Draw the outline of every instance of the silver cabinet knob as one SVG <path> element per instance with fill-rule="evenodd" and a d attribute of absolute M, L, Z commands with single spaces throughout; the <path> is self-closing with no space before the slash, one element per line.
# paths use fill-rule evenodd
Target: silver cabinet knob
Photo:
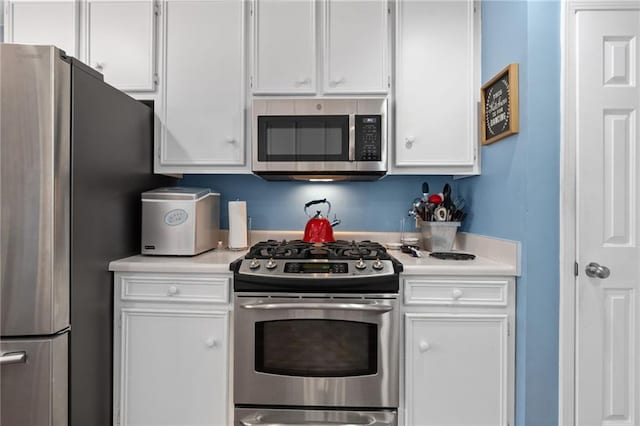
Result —
<path fill-rule="evenodd" d="M 415 137 L 411 136 L 407 136 L 409 137 L 405 137 L 405 145 L 407 149 L 411 149 L 412 148 L 414 143 L 415 143 Z"/>
<path fill-rule="evenodd" d="M 431 346 L 427 341 L 423 340 L 419 342 L 418 348 L 421 353 L 427 352 L 431 347 Z"/>
<path fill-rule="evenodd" d="M 610 275 L 610 270 L 608 267 L 599 265 L 598 263 L 592 262 L 586 266 L 585 271 L 587 276 L 593 278 L 607 279 Z"/>

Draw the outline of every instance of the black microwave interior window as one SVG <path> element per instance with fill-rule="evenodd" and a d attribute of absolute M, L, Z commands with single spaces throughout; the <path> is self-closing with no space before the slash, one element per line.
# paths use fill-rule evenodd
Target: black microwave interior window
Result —
<path fill-rule="evenodd" d="M 376 324 L 351 321 L 314 319 L 294 319 L 258 322 L 255 325 L 255 371 L 264 373 L 303 377 L 348 377 L 377 374 L 378 362 L 378 329 Z"/>
<path fill-rule="evenodd" d="M 308 116 L 258 116 L 258 160 L 267 162 L 342 161 L 349 161 L 349 115 L 310 115 Z"/>

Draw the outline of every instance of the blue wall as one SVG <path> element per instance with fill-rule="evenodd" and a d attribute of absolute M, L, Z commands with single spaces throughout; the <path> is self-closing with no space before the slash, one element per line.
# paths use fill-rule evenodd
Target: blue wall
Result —
<path fill-rule="evenodd" d="M 300 230 L 301 236 L 308 219 L 303 210 L 305 203 L 310 200 L 327 198 L 332 204 L 331 220 L 335 214 L 342 222 L 335 230 L 362 231 L 389 231 L 400 232 L 401 219 L 406 218 L 406 231 L 415 231 L 407 215 L 413 199 L 421 195 L 422 182 L 426 180 L 432 189 L 440 192 L 445 182 L 452 183 L 454 200 L 457 193 L 455 182 L 449 177 L 394 176 L 388 176 L 381 180 L 373 182 L 333 182 L 329 183 L 291 182 L 268 182 L 252 175 L 189 175 L 180 183 L 184 185 L 205 186 L 221 193 L 221 226 L 228 229 L 227 201 L 239 199 L 247 201 L 248 214 L 251 218 L 253 229 L 284 230 Z"/>
<path fill-rule="evenodd" d="M 516 425 L 557 425 L 559 262 L 559 217 L 560 98 L 560 5 L 558 0 L 512 1 L 483 1 L 483 37 L 482 80 L 487 81 L 508 63 L 519 62 L 520 118 L 520 133 L 482 148 L 483 175 L 460 181 L 459 190 L 471 203 L 475 213 L 465 224 L 470 232 L 522 241 L 522 274 L 517 284 L 516 417 Z"/>
<path fill-rule="evenodd" d="M 327 197 L 332 203 L 336 214 L 342 221 L 341 230 L 399 231 L 401 218 L 405 216 L 412 199 L 420 195 L 421 182 L 427 179 L 432 189 L 440 190 L 445 182 L 452 182 L 454 196 L 462 196 L 472 210 L 462 228 L 474 233 L 522 241 L 522 274 L 517 283 L 516 426 L 549 426 L 557 424 L 558 316 L 559 290 L 558 242 L 560 122 L 560 0 L 483 0 L 482 80 L 486 81 L 508 64 L 513 62 L 520 64 L 520 130 L 518 134 L 482 148 L 482 176 L 453 181 L 448 177 L 420 176 L 389 176 L 377 182 L 325 183 L 267 182 L 253 176 L 213 175 L 187 175 L 181 184 L 211 187 L 222 194 L 221 227 L 228 227 L 226 200 L 246 199 L 253 229 L 303 230 L 306 219 L 302 210 L 305 201 Z M 407 220 L 407 231 L 412 228 Z"/>

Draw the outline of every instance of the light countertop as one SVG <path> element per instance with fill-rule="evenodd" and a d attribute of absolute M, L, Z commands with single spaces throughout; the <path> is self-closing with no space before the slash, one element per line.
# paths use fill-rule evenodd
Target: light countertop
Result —
<path fill-rule="evenodd" d="M 434 258 L 429 256 L 429 252 L 423 251 L 423 257 L 419 258 L 414 257 L 396 250 L 391 250 L 388 252 L 403 264 L 403 274 L 408 275 L 438 275 L 468 276 L 472 275 L 477 276 L 513 276 L 517 275 L 516 265 L 483 257 L 475 253 L 476 258 L 472 260 L 445 260 Z"/>
<path fill-rule="evenodd" d="M 174 273 L 230 273 L 229 266 L 230 263 L 246 254 L 246 250 L 239 251 L 223 250 L 214 249 L 196 256 L 160 256 L 138 255 L 114 261 L 109 264 L 109 270 L 116 272 L 151 272 Z"/>
<path fill-rule="evenodd" d="M 519 276 L 519 244 L 512 241 L 498 240 L 471 234 L 460 233 L 457 246 L 459 251 L 476 254 L 476 258 L 472 260 L 443 260 L 430 257 L 428 251 L 423 251 L 423 257 L 419 258 L 403 253 L 399 250 L 389 250 L 388 252 L 403 264 L 405 275 L 450 275 L 467 276 L 471 275 L 498 276 Z M 246 254 L 247 250 L 237 251 L 214 249 L 196 256 L 133 256 L 111 262 L 109 266 L 109 271 L 120 272 L 150 272 L 173 273 L 230 273 L 229 268 L 230 263 Z"/>

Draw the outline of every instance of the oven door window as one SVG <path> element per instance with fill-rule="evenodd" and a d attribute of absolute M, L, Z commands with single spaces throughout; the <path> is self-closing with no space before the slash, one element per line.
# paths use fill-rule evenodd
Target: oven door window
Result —
<path fill-rule="evenodd" d="M 255 323 L 255 370 L 258 372 L 290 376 L 311 377 L 344 377 L 377 374 L 378 334 L 377 324 L 350 321 L 315 319 L 304 320 L 283 320 L 260 322 Z"/>
<path fill-rule="evenodd" d="M 349 161 L 349 115 L 323 115 L 319 116 L 258 116 L 258 160 L 269 162 L 294 162 L 307 161 L 311 162 L 342 161 Z"/>

